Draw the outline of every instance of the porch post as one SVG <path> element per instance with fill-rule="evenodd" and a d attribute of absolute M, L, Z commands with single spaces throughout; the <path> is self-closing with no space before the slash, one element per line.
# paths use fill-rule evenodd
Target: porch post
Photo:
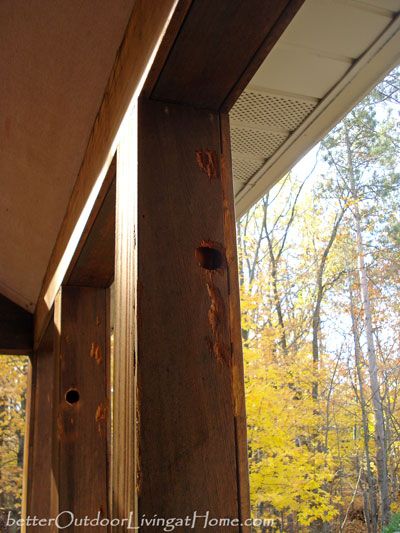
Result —
<path fill-rule="evenodd" d="M 109 405 L 108 404 L 107 381 L 108 333 L 106 289 L 66 286 L 61 288 L 55 303 L 55 358 L 52 472 L 51 517 L 55 516 L 64 511 L 72 513 L 63 517 L 63 524 L 68 523 L 73 514 L 76 518 L 105 518 L 109 517 L 107 486 L 107 438 Z M 94 527 L 92 531 L 104 531 L 102 527 Z M 71 526 L 66 531 L 82 530 Z"/>
<path fill-rule="evenodd" d="M 115 362 L 115 407 L 116 411 L 114 451 L 120 458 L 117 464 L 129 466 L 130 457 L 136 457 L 135 480 L 118 475 L 114 506 L 127 511 L 134 508 L 134 502 L 127 501 L 129 483 L 136 492 L 139 526 L 143 516 L 173 518 L 200 515 L 218 518 L 244 519 L 249 515 L 240 319 L 228 119 L 226 114 L 144 99 L 139 100 L 124 142 L 120 146 L 117 163 L 117 200 Z M 120 444 L 123 439 L 133 446 L 129 453 Z M 198 518 L 195 530 L 203 529 L 204 518 Z M 133 398 L 123 398 L 118 390 L 127 391 Z M 159 531 L 156 526 L 147 525 L 146 531 Z M 239 526 L 225 530 L 239 531 Z M 136 429 L 131 425 L 136 418 Z M 122 409 L 121 401 L 129 411 Z"/>

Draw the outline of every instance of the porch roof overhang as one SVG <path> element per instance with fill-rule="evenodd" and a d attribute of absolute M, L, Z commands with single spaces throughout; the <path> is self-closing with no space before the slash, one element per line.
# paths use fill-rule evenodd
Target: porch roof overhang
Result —
<path fill-rule="evenodd" d="M 237 217 L 241 216 L 350 110 L 383 76 L 400 62 L 400 0 L 306 0 L 230 112 L 236 209 Z"/>
<path fill-rule="evenodd" d="M 128 23 L 134 0 L 97 0 L 93 1 L 31 0 L 20 2 L 5 0 L 0 3 L 0 195 L 0 293 L 29 311 L 33 311 L 47 267 L 89 139 L 111 70 Z"/>
<path fill-rule="evenodd" d="M 2 79 L 0 86 L 0 104 L 2 119 L 0 126 L 0 293 L 27 310 L 33 311 L 85 152 L 118 50 L 135 0 L 96 0 L 96 10 L 91 2 L 56 2 L 52 0 L 32 1 L 21 3 L 6 0 L 0 4 L 1 31 L 3 42 L 0 52 Z M 399 0 L 307 0 L 231 111 L 232 144 L 237 213 L 242 214 L 312 146 L 380 78 L 400 60 Z"/>

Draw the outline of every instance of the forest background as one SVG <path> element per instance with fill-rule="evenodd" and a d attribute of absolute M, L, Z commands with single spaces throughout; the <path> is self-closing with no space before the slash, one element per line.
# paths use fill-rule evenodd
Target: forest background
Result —
<path fill-rule="evenodd" d="M 375 533 L 394 519 L 400 510 L 400 314 L 399 268 L 400 264 L 400 178 L 400 69 L 395 69 L 358 105 L 283 179 L 270 190 L 238 223 L 238 238 L 240 257 L 243 341 L 244 345 L 252 510 L 255 516 L 277 517 L 281 531 L 351 531 Z"/>

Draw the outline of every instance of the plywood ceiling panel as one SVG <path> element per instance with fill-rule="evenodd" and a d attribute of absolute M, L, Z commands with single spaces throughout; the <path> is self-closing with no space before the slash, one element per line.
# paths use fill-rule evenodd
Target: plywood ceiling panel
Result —
<path fill-rule="evenodd" d="M 115 57 L 129 19 L 134 0 L 27 0 L 19 2 L 12 0 L 1 0 L 0 5 L 0 268 L 0 291 L 24 307 L 32 309 L 36 300 L 46 268 L 89 137 Z"/>

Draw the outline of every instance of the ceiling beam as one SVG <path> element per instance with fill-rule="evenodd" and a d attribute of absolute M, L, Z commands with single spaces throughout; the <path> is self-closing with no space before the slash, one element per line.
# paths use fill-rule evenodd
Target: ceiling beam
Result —
<path fill-rule="evenodd" d="M 33 341 L 33 315 L 4 296 L 0 294 L 0 355 L 26 355 L 32 353 Z"/>
<path fill-rule="evenodd" d="M 107 86 L 66 212 L 46 273 L 35 310 L 35 347 L 38 345 L 48 323 L 49 314 L 60 286 L 66 279 L 77 250 L 82 244 L 82 237 L 107 175 L 120 139 L 124 118 L 140 93 L 149 94 L 155 99 L 170 100 L 199 107 L 229 110 L 305 0 L 249 0 L 245 2 L 238 0 L 160 0 L 149 6 L 148 0 L 137 0 Z M 242 38 L 243 28 L 249 28 L 249 36 L 244 44 Z"/>
<path fill-rule="evenodd" d="M 159 0 L 150 4 L 147 0 L 136 0 L 133 11 L 106 88 L 103 100 L 94 124 L 86 151 L 67 208 L 46 272 L 35 310 L 35 346 L 38 346 L 48 323 L 50 314 L 58 289 L 68 275 L 71 263 L 76 255 L 77 248 L 82 245 L 82 237 L 92 212 L 97 203 L 97 198 L 109 173 L 109 169 L 118 145 L 121 124 L 134 97 L 141 91 L 146 80 L 151 74 L 151 70 L 158 61 L 164 61 L 163 53 L 158 53 L 163 43 L 162 52 L 168 53 L 163 41 L 175 38 L 174 29 L 178 30 L 191 0 Z"/>
<path fill-rule="evenodd" d="M 248 0 L 244 2 L 240 0 L 195 0 L 190 9 L 152 93 L 154 99 L 190 105 L 215 111 L 220 110 L 229 111 L 254 74 L 305 0 Z M 242 39 L 245 32 L 246 38 Z"/>

